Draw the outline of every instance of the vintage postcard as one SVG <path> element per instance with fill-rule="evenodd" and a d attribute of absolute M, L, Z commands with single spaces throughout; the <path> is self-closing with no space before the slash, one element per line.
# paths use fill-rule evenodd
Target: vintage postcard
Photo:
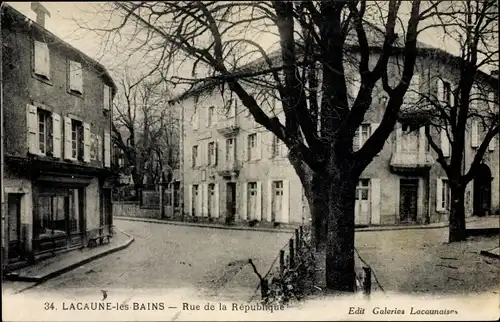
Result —
<path fill-rule="evenodd" d="M 500 316 L 500 189 L 498 1 L 439 0 L 243 1 L 0 2 L 0 68 L 2 295 L 3 321 L 237 321 L 254 320 L 341 321 L 498 320 Z"/>

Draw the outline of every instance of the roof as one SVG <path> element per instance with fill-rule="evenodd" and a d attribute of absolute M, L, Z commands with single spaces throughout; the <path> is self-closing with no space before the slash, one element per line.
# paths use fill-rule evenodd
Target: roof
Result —
<path fill-rule="evenodd" d="M 204 93 L 210 92 L 218 86 L 223 81 L 211 79 L 203 81 L 170 100 L 171 103 L 179 102 L 191 97 L 195 97 Z M 460 58 L 448 52 L 419 41 L 417 41 L 417 45 L 418 55 L 423 56 L 433 56 L 441 58 L 445 60 L 449 63 L 458 63 Z M 383 30 L 371 23 L 367 23 L 365 29 L 370 49 L 375 50 L 381 50 L 384 42 L 385 34 Z M 254 71 L 267 66 L 265 59 L 262 57 L 244 65 L 233 72 L 241 72 Z M 357 35 L 355 29 L 351 27 L 346 38 L 346 47 L 353 51 L 360 49 L 357 40 Z M 278 63 L 281 59 L 281 50 L 275 50 L 268 55 L 273 63 Z M 486 78 L 487 81 L 493 83 L 497 86 L 498 79 L 479 70 L 480 77 Z M 402 50 L 404 47 L 404 42 L 398 37 L 395 41 L 395 48 Z"/>
<path fill-rule="evenodd" d="M 34 28 L 40 32 L 51 38 L 53 42 L 63 46 L 68 50 L 76 53 L 81 56 L 101 73 L 104 80 L 112 87 L 113 93 L 113 97 L 117 91 L 117 87 L 115 83 L 105 67 L 100 63 L 94 59 L 90 57 L 81 51 L 72 46 L 55 35 L 45 28 L 35 22 L 23 14 L 12 7 L 5 3 L 2 3 L 2 10 L 10 13 L 18 22 L 23 24 L 29 28 Z"/>

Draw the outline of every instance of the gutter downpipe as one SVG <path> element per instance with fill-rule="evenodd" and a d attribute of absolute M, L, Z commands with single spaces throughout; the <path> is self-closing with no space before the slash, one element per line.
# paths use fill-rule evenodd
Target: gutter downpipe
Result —
<path fill-rule="evenodd" d="M 1 225 L 2 229 L 1 234 L 2 235 L 1 248 L 2 272 L 4 268 L 6 261 L 5 255 L 6 249 L 5 241 L 6 239 L 2 236 L 6 236 L 6 228 L 5 230 L 6 222 L 6 209 L 4 191 L 4 137 L 3 114 L 4 110 L 3 99 L 3 37 L 2 21 L 3 11 L 4 2 L 0 2 L 0 183 L 1 205 L 0 211 L 2 219 Z"/>

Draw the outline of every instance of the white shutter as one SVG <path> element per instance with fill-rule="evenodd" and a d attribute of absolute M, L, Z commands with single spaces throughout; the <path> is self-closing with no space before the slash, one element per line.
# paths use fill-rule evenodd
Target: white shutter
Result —
<path fill-rule="evenodd" d="M 110 100 L 111 94 L 110 96 L 111 89 L 109 86 L 105 85 L 104 84 L 103 95 L 103 109 L 106 110 L 110 110 L 110 105 L 111 98 Z"/>
<path fill-rule="evenodd" d="M 257 132 L 255 137 L 256 139 L 255 156 L 255 160 L 260 160 L 262 157 L 262 133 L 258 132 Z"/>
<path fill-rule="evenodd" d="M 38 75 L 44 76 L 50 80 L 50 58 L 48 46 L 45 42 L 34 41 L 34 72 Z"/>
<path fill-rule="evenodd" d="M 192 118 L 193 129 L 195 130 L 199 128 L 199 114 L 198 107 L 194 107 L 194 110 Z"/>
<path fill-rule="evenodd" d="M 188 205 L 189 209 L 188 210 L 188 214 L 189 216 L 193 216 L 193 185 L 191 184 L 189 185 L 188 196 Z"/>
<path fill-rule="evenodd" d="M 353 151 L 356 151 L 360 149 L 361 143 L 360 145 L 361 141 L 360 133 L 361 128 L 359 125 L 355 132 L 353 139 Z"/>
<path fill-rule="evenodd" d="M 73 61 L 70 61 L 69 67 L 70 69 L 70 78 L 69 80 L 70 90 L 76 91 L 80 93 L 82 93 L 83 82 L 82 67 L 81 63 Z"/>
<path fill-rule="evenodd" d="M 249 136 L 245 134 L 244 136 L 243 134 L 241 148 L 242 161 L 249 161 L 249 153 L 248 155 L 249 142 L 248 138 Z"/>
<path fill-rule="evenodd" d="M 438 101 L 442 104 L 445 102 L 444 93 L 444 87 L 443 80 L 439 79 L 437 81 L 437 97 Z"/>
<path fill-rule="evenodd" d="M 498 118 L 498 115 L 495 115 L 498 113 L 496 107 L 497 103 L 495 100 L 495 93 L 493 92 L 489 92 L 488 95 L 488 104 L 490 113 L 494 114 L 495 118 Z"/>
<path fill-rule="evenodd" d="M 226 161 L 226 157 L 229 153 L 231 151 L 227 151 L 228 148 L 227 143 L 225 138 L 221 140 L 220 141 L 218 145 L 220 144 L 220 155 L 218 155 L 218 163 L 221 167 L 228 166 L 229 166 L 228 161 Z M 234 144 L 234 138 L 233 140 L 233 146 Z"/>
<path fill-rule="evenodd" d="M 198 192 L 196 203 L 197 203 L 195 216 L 199 216 L 199 217 L 203 216 L 203 211 L 202 213 L 203 206 L 202 208 L 203 200 L 203 185 L 198 185 L 197 193 Z"/>
<path fill-rule="evenodd" d="M 104 136 L 104 166 L 106 167 L 110 167 L 111 163 L 111 140 L 110 133 L 107 131 L 105 131 Z"/>
<path fill-rule="evenodd" d="M 219 204 L 220 200 L 219 195 L 219 185 L 220 184 L 216 183 L 214 185 L 214 212 L 212 215 L 212 217 L 217 218 L 219 218 L 219 214 L 220 208 Z"/>
<path fill-rule="evenodd" d="M 396 152 L 401 152 L 402 150 L 402 124 L 400 123 L 396 123 L 395 140 L 396 148 Z"/>
<path fill-rule="evenodd" d="M 84 152 L 84 159 L 83 157 L 84 162 L 90 162 L 90 157 L 91 143 L 90 145 L 91 137 L 90 124 L 88 123 L 83 123 L 84 135 L 83 134 Z"/>
<path fill-rule="evenodd" d="M 50 55 L 48 46 L 45 42 L 43 48 L 44 56 L 43 54 L 44 60 L 44 74 L 46 78 L 50 79 Z"/>
<path fill-rule="evenodd" d="M 436 181 L 436 211 L 443 211 L 442 204 L 442 188 L 443 190 L 442 180 L 441 178 L 437 178 Z"/>
<path fill-rule="evenodd" d="M 373 135 L 373 134 L 380 125 L 380 123 L 371 123 L 370 136 Z M 381 151 L 380 151 L 375 155 L 379 155 Z M 383 150 L 383 147 L 382 148 Z"/>
<path fill-rule="evenodd" d="M 283 186 L 282 207 L 282 217 L 280 221 L 280 222 L 285 223 L 289 223 L 290 220 L 289 215 L 290 200 L 289 193 L 289 180 L 283 180 Z"/>
<path fill-rule="evenodd" d="M 491 140 L 488 146 L 489 151 L 494 151 L 495 147 L 496 134 Z"/>
<path fill-rule="evenodd" d="M 425 161 L 425 155 L 427 143 L 426 139 L 425 130 L 425 126 L 423 126 L 419 128 L 419 142 L 418 153 L 419 153 L 418 157 L 420 160 Z"/>
<path fill-rule="evenodd" d="M 271 132 L 267 132 L 268 138 L 266 141 L 268 145 L 267 146 L 267 150 L 268 158 L 271 159 L 275 156 L 273 154 L 274 150 L 274 146 L 277 142 L 278 138 Z"/>
<path fill-rule="evenodd" d="M 273 181 L 271 180 L 267 180 L 266 183 L 265 197 L 266 203 L 265 202 L 266 217 L 266 221 L 271 222 L 272 220 L 272 214 L 273 208 L 272 210 L 273 186 Z"/>
<path fill-rule="evenodd" d="M 209 184 L 206 183 L 202 184 L 203 191 L 202 192 L 203 197 L 202 204 L 202 217 L 207 217 L 208 215 L 208 185 Z"/>
<path fill-rule="evenodd" d="M 241 194 L 242 192 L 241 201 L 242 199 L 241 206 L 241 212 L 240 219 L 245 220 L 247 220 L 248 216 L 248 196 L 247 187 L 248 183 L 246 182 L 242 182 L 241 185 Z"/>
<path fill-rule="evenodd" d="M 471 147 L 476 148 L 479 146 L 479 121 L 477 120 L 472 120 L 471 129 Z"/>
<path fill-rule="evenodd" d="M 210 108 L 211 110 L 210 106 L 209 106 L 205 108 L 205 126 L 208 127 L 209 127 L 209 120 Z"/>
<path fill-rule="evenodd" d="M 103 160 L 102 157 L 103 152 L 102 137 L 99 135 L 96 136 L 97 144 L 97 161 L 101 161 Z"/>
<path fill-rule="evenodd" d="M 39 148 L 38 131 L 37 129 L 38 125 L 38 120 L 37 107 L 32 105 L 28 104 L 26 109 L 27 117 L 27 140 L 28 152 L 31 154 L 40 154 Z"/>
<path fill-rule="evenodd" d="M 371 185 L 371 222 L 369 223 L 376 225 L 380 225 L 380 193 L 381 195 L 380 186 L 380 179 L 376 178 L 372 178 L 370 181 Z"/>
<path fill-rule="evenodd" d="M 53 140 L 53 156 L 56 158 L 61 158 L 62 156 L 62 150 L 61 133 L 62 135 L 61 126 L 61 116 L 57 113 L 52 113 L 52 118 L 53 124 L 52 128 L 53 134 L 52 138 Z"/>
<path fill-rule="evenodd" d="M 256 195 L 256 204 L 255 215 L 254 219 L 259 220 L 257 221 L 262 221 L 262 182 L 258 181 L 256 183 L 256 190 L 257 188 Z"/>
<path fill-rule="evenodd" d="M 419 98 L 420 88 L 420 73 L 419 75 L 417 71 L 412 77 L 411 81 L 410 94 L 410 98 L 409 102 L 411 103 L 415 103 L 418 102 Z"/>
<path fill-rule="evenodd" d="M 441 129 L 440 135 L 441 147 L 442 152 L 444 157 L 449 157 L 450 155 L 450 142 L 448 137 L 447 132 L 445 129 Z"/>
<path fill-rule="evenodd" d="M 232 118 L 236 116 L 236 99 L 232 100 L 231 103 L 229 113 L 229 118 Z"/>
<path fill-rule="evenodd" d="M 64 159 L 68 160 L 72 160 L 73 159 L 72 154 L 72 123 L 71 118 L 67 117 L 64 117 Z"/>

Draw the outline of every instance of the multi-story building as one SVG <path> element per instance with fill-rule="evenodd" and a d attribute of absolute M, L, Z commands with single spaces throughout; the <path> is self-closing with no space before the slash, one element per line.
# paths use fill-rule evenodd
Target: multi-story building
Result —
<path fill-rule="evenodd" d="M 287 158 L 287 148 L 270 133 L 254 121 L 245 107 L 238 105 L 238 101 L 221 97 L 220 91 L 216 90 L 197 99 L 210 84 L 204 84 L 175 98 L 183 107 L 182 161 L 184 192 L 184 211 L 186 215 L 214 220 L 241 220 L 296 224 L 309 219 L 308 206 L 299 179 Z M 425 136 L 425 129 L 414 116 L 424 114 L 426 106 L 418 106 L 421 97 L 416 93 L 430 93 L 442 100 L 451 100 L 450 89 L 456 88 L 459 77 L 456 66 L 456 57 L 421 43 L 410 91 L 406 95 L 402 110 L 407 112 L 413 109 L 413 117 L 405 118 L 409 113 L 404 113 L 383 148 L 362 174 L 357 188 L 355 206 L 355 221 L 357 225 L 383 225 L 439 222 L 448 220 L 450 197 L 447 178 Z M 499 211 L 499 171 L 498 134 L 488 148 L 481 169 L 474 180 L 467 186 L 466 203 L 467 215 Z M 358 149 L 374 131 L 381 121 L 384 112 L 387 97 L 380 85 L 374 89 L 373 103 L 358 131 L 354 141 L 354 149 Z M 478 120 L 470 119 L 465 147 L 464 169 L 468 169 L 484 134 L 480 129 Z M 483 95 L 497 98 L 496 81 L 489 75 L 478 71 L 475 89 Z M 432 127 L 433 141 L 440 145 L 446 158 L 450 156 L 450 144 L 445 131 L 439 132 Z M 273 102 L 272 109 L 264 107 L 269 116 L 271 110 L 285 123 L 279 102 Z M 390 80 L 399 80 L 400 71 L 395 63 L 390 65 Z M 349 92 L 356 94 L 359 88 L 359 81 L 351 79 Z M 256 89 L 246 88 L 252 94 Z M 378 55 L 375 49 L 371 55 Z M 279 59 L 279 55 L 274 55 L 274 59 Z"/>
<path fill-rule="evenodd" d="M 47 253 L 88 246 L 88 242 L 99 236 L 109 236 L 112 232 L 111 186 L 115 175 L 111 170 L 111 144 L 110 137 L 112 110 L 111 103 L 117 89 L 111 77 L 102 65 L 60 39 L 46 29 L 43 24 L 48 11 L 38 3 L 33 3 L 32 8 L 37 14 L 36 23 L 8 5 L 2 5 L 1 17 L 2 73 L 4 153 L 5 168 L 3 187 L 5 205 L 2 214 L 2 241 L 3 263 L 33 262 Z"/>

